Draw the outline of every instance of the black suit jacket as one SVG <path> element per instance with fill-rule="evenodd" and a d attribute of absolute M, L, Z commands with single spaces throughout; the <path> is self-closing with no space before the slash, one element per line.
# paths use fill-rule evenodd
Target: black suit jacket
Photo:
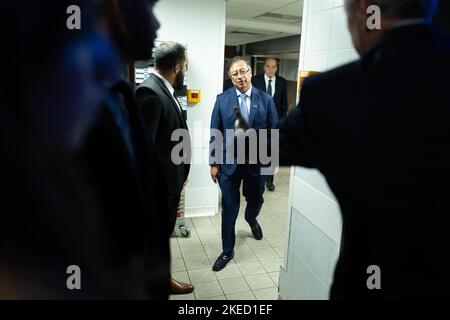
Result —
<path fill-rule="evenodd" d="M 152 73 L 138 88 L 136 92 L 136 99 L 143 116 L 146 135 L 150 142 L 156 146 L 159 162 L 162 167 L 165 178 L 168 183 L 167 193 L 176 196 L 180 194 L 189 174 L 190 166 L 190 140 L 186 144 L 189 149 L 185 155 L 187 161 L 183 164 L 174 164 L 171 158 L 172 150 L 179 142 L 171 140 L 172 134 L 175 130 L 180 129 L 188 130 L 187 124 L 179 108 L 162 80 Z"/>
<path fill-rule="evenodd" d="M 170 274 L 170 255 L 168 239 L 166 232 L 169 222 L 164 212 L 165 208 L 163 197 L 165 187 L 154 151 L 146 140 L 142 124 L 142 118 L 135 104 L 133 92 L 127 83 L 121 81 L 115 85 L 112 91 L 123 98 L 124 106 L 128 112 L 132 142 L 134 146 L 135 160 L 131 158 L 122 135 L 109 109 L 104 105 L 96 122 L 88 134 L 85 144 L 80 155 L 88 178 L 95 191 L 103 212 L 102 218 L 107 235 L 104 240 L 108 246 L 105 252 L 106 259 L 117 269 L 122 269 L 126 274 L 135 273 L 141 286 L 145 286 L 144 290 L 151 289 L 148 293 L 150 298 L 163 299 L 167 298 L 168 292 L 168 281 Z M 124 277 L 125 282 L 130 280 Z"/>
<path fill-rule="evenodd" d="M 286 115 L 288 109 L 287 92 L 287 82 L 284 78 L 277 75 L 276 78 L 275 89 L 275 93 L 273 97 L 277 111 L 279 120 Z M 267 89 L 264 74 L 260 74 L 252 78 L 252 84 L 257 88 L 267 93 Z"/>
<path fill-rule="evenodd" d="M 450 298 L 448 268 L 443 267 L 448 246 L 448 233 L 450 229 L 450 159 L 448 153 L 449 142 L 450 98 L 448 91 L 448 81 L 444 80 L 450 72 L 450 39 L 434 27 L 426 25 L 415 25 L 387 31 L 372 49 L 361 60 L 306 80 L 302 89 L 299 106 L 280 123 L 280 154 L 282 163 L 317 168 L 322 172 L 338 200 L 343 216 L 342 245 L 331 294 L 331 298 Z M 366 283 L 369 276 L 366 268 L 374 264 L 381 268 L 381 290 L 368 290 Z"/>

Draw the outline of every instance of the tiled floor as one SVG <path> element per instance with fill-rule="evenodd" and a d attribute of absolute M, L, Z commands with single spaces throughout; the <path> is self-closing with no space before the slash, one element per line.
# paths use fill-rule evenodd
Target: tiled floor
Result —
<path fill-rule="evenodd" d="M 241 198 L 241 208 L 236 227 L 236 238 L 235 257 L 222 272 L 212 272 L 212 266 L 221 252 L 221 219 L 220 214 L 214 217 L 193 218 L 186 221 L 191 234 L 190 238 L 171 237 L 172 265 L 172 275 L 176 280 L 193 283 L 195 288 L 194 294 L 175 296 L 171 296 L 171 300 L 276 300 L 278 296 L 278 287 L 279 271 L 283 256 L 285 243 L 290 169 L 282 168 L 275 178 L 276 192 L 264 192 L 265 203 L 258 219 L 264 234 L 264 238 L 261 242 L 254 239 L 248 225 L 244 220 L 245 200 Z"/>

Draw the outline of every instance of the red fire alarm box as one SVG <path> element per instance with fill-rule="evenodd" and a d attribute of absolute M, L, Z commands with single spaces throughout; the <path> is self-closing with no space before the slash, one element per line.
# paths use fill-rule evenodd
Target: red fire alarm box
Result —
<path fill-rule="evenodd" d="M 188 89 L 188 103 L 192 104 L 196 104 L 200 103 L 201 99 L 201 92 L 200 90 Z"/>

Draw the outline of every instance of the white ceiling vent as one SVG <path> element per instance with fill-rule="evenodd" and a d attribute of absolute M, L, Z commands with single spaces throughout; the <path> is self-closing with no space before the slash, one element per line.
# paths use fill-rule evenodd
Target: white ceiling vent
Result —
<path fill-rule="evenodd" d="M 298 16 L 287 15 L 283 14 L 269 12 L 255 17 L 255 19 L 266 21 L 282 23 L 287 23 L 291 24 L 301 22 L 302 18 Z"/>

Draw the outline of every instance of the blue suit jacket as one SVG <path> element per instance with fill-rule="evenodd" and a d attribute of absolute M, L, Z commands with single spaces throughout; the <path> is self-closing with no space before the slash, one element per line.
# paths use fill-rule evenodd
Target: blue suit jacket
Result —
<path fill-rule="evenodd" d="M 236 89 L 233 87 L 218 95 L 211 118 L 211 129 L 216 129 L 223 133 L 223 162 L 226 161 L 227 142 L 226 131 L 228 129 L 234 130 L 236 117 L 233 111 L 233 106 L 239 106 L 239 101 L 236 93 Z M 253 86 L 252 91 L 249 121 L 249 126 L 257 131 L 261 129 L 271 129 L 276 127 L 278 121 L 277 112 L 272 97 Z M 233 174 L 237 167 L 237 161 L 235 158 L 233 164 L 219 164 L 221 173 L 229 176 Z M 254 165 L 249 165 L 249 172 L 253 175 L 260 175 L 260 169 L 261 165 L 258 158 L 258 164 Z M 213 148 L 212 147 L 210 165 L 217 165 L 217 159 Z M 211 146 L 215 145 L 211 142 Z M 267 144 L 270 145 L 270 140 Z"/>

